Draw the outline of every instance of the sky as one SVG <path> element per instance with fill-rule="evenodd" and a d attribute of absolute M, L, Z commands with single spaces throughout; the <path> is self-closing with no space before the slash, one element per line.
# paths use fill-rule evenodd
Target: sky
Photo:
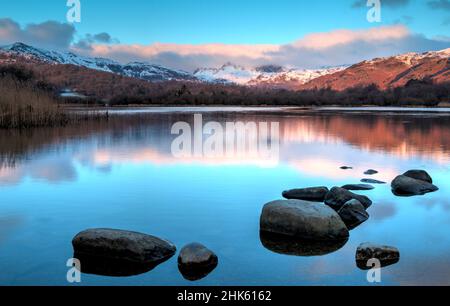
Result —
<path fill-rule="evenodd" d="M 89 56 L 108 57 L 122 62 L 135 61 L 146 61 L 189 71 L 202 67 L 218 67 L 227 62 L 248 66 L 272 64 L 305 68 L 350 64 L 361 60 L 413 51 L 418 52 L 450 48 L 450 0 L 381 0 L 381 22 L 370 23 L 367 19 L 367 0 L 202 0 L 79 0 L 81 7 L 81 22 L 68 23 L 66 15 L 68 11 L 67 0 L 21 0 L 9 1 L 3 0 L 0 9 L 0 45 L 9 44 L 18 41 L 50 49 L 69 50 Z"/>

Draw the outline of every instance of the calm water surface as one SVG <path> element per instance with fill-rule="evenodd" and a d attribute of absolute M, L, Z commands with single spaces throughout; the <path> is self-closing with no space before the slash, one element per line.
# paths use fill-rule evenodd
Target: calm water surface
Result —
<path fill-rule="evenodd" d="M 220 261 L 218 268 L 205 279 L 193 283 L 184 279 L 178 271 L 176 256 L 147 273 L 136 276 L 117 278 L 82 274 L 82 285 L 367 285 L 365 272 L 357 269 L 354 257 L 357 246 L 364 241 L 397 246 L 401 252 L 401 262 L 383 269 L 382 280 L 385 285 L 418 285 L 450 284 L 450 113 L 406 113 L 366 110 L 348 113 L 337 110 L 307 111 L 276 110 L 271 108 L 264 112 L 242 109 L 224 111 L 199 109 L 149 112 L 123 111 L 106 122 L 94 122 L 58 129 L 39 129 L 28 131 L 0 131 L 0 285 L 66 285 L 67 260 L 73 256 L 71 239 L 83 229 L 99 227 L 126 229 L 152 234 L 173 241 L 179 249 L 187 243 L 198 241 L 215 251 Z M 429 171 L 441 191 L 421 197 L 401 198 L 392 195 L 389 185 L 377 185 L 375 190 L 361 193 L 369 196 L 375 203 L 369 210 L 370 220 L 351 232 L 351 239 L 340 249 L 324 256 L 292 256 L 275 253 L 263 246 L 259 233 L 259 218 L 264 203 L 280 198 L 284 189 L 325 185 L 330 187 L 359 182 L 369 168 L 377 169 L 380 174 L 370 177 L 388 182 L 408 169 L 422 168 Z M 233 156 L 177 156 L 172 153 L 171 146 L 177 136 L 171 134 L 172 125 L 181 120 L 193 124 L 193 112 L 203 111 L 203 122 L 279 122 L 279 153 L 269 158 L 253 151 Z M 353 170 L 340 170 L 343 165 L 352 166 Z"/>

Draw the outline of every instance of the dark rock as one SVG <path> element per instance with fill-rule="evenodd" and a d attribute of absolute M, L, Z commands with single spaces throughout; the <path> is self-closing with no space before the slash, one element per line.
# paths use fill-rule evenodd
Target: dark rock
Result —
<path fill-rule="evenodd" d="M 364 270 L 368 270 L 373 267 L 368 265 L 369 260 L 374 259 L 378 259 L 382 267 L 385 267 L 399 262 L 400 258 L 400 253 L 398 249 L 394 247 L 377 245 L 369 243 L 362 243 L 358 248 L 356 254 L 356 261 L 358 267 Z"/>
<path fill-rule="evenodd" d="M 366 211 L 363 205 L 362 205 L 358 200 L 354 199 L 347 202 L 338 212 L 338 213 L 346 225 L 349 230 L 351 230 L 355 228 L 369 219 L 369 215 Z"/>
<path fill-rule="evenodd" d="M 422 170 L 410 170 L 403 174 L 405 176 L 415 179 L 427 182 L 431 184 L 433 183 L 433 179 L 431 177 L 426 171 Z"/>
<path fill-rule="evenodd" d="M 373 179 L 362 179 L 361 181 L 362 183 L 373 184 L 388 184 L 385 182 Z"/>
<path fill-rule="evenodd" d="M 357 200 L 367 209 L 372 205 L 372 201 L 367 197 L 362 195 L 358 195 L 351 192 L 345 189 L 338 187 L 333 187 L 327 195 L 325 199 L 325 204 L 329 206 L 335 210 L 335 211 L 339 211 L 347 202 L 353 199 Z"/>
<path fill-rule="evenodd" d="M 415 179 L 404 175 L 400 175 L 393 180 L 391 184 L 392 190 L 395 195 L 400 196 L 409 196 L 422 195 L 439 190 L 439 188 L 432 184 L 425 181 Z"/>
<path fill-rule="evenodd" d="M 367 184 L 347 184 L 349 185 L 342 186 L 342 188 L 350 191 L 353 190 L 361 190 L 366 191 L 375 189 L 375 187 L 371 185 Z"/>
<path fill-rule="evenodd" d="M 73 239 L 72 243 L 76 254 L 99 258 L 142 264 L 158 264 L 163 262 L 173 256 L 176 251 L 176 247 L 171 243 L 153 236 L 140 233 L 120 230 L 108 229 L 90 229 L 80 233 Z"/>
<path fill-rule="evenodd" d="M 287 236 L 261 232 L 260 235 L 260 239 L 263 246 L 267 249 L 278 254 L 294 256 L 321 256 L 333 253 L 342 248 L 348 241 L 348 239 L 327 241 L 304 240 Z"/>
<path fill-rule="evenodd" d="M 178 263 L 179 269 L 184 278 L 188 280 L 193 281 L 200 280 L 208 275 L 217 267 L 218 263 L 218 257 L 210 250 L 201 244 L 197 243 L 193 243 L 184 247 L 181 251 L 178 258 Z"/>
<path fill-rule="evenodd" d="M 282 195 L 287 199 L 292 199 L 310 201 L 319 202 L 323 202 L 327 193 L 330 191 L 327 187 L 310 187 L 312 188 L 296 189 L 291 190 L 287 191 L 284 191 Z"/>
<path fill-rule="evenodd" d="M 340 169 L 345 170 L 350 170 L 354 168 L 352 167 L 347 166 L 344 166 L 340 167 Z"/>
<path fill-rule="evenodd" d="M 280 200 L 265 204 L 260 221 L 260 227 L 261 231 L 276 234 L 284 235 L 294 237 L 305 240 L 340 240 L 349 238 L 349 233 L 347 228 L 337 213 L 329 207 L 325 205 L 305 201 L 295 200 Z"/>
<path fill-rule="evenodd" d="M 363 173 L 366 175 L 373 175 L 378 174 L 378 171 L 371 169 L 370 169 L 365 172 Z"/>

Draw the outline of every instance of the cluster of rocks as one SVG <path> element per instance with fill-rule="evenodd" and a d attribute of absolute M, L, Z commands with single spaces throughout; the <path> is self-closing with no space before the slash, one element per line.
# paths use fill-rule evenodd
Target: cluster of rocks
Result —
<path fill-rule="evenodd" d="M 175 245 L 169 241 L 149 235 L 141 233 L 129 231 L 110 229 L 90 229 L 80 233 L 74 237 L 72 242 L 74 250 L 74 257 L 80 260 L 82 273 L 110 276 L 130 276 L 142 274 L 150 271 L 160 264 L 168 260 L 175 255 L 177 249 Z M 210 250 L 204 246 L 198 243 L 193 243 L 184 247 L 181 251 L 178 258 L 178 266 L 179 270 L 185 279 L 192 281 L 202 279 L 212 272 L 218 266 L 218 257 Z"/>
<path fill-rule="evenodd" d="M 340 187 L 333 187 L 331 190 L 323 186 L 289 190 L 282 192 L 282 196 L 288 200 L 279 200 L 268 203 L 264 206 L 260 220 L 261 242 L 268 249 L 278 253 L 303 256 L 323 255 L 336 251 L 345 245 L 348 240 L 351 231 L 369 219 L 368 209 L 373 203 L 367 196 L 356 194 L 351 191 L 372 191 L 375 187 L 367 183 L 380 184 L 387 184 L 384 182 L 371 179 L 363 179 L 364 184 L 350 184 Z M 424 170 L 411 170 L 396 178 L 392 183 L 392 191 L 398 195 L 419 195 L 438 190 L 432 183 L 431 177 Z M 398 262 L 400 258 L 400 252 L 393 247 L 364 243 L 357 249 L 356 256 L 357 266 L 363 269 L 372 268 L 367 266 L 369 259 L 377 259 L 382 267 Z M 363 173 L 367 175 L 376 175 L 378 171 L 371 169 Z M 340 168 L 346 170 L 353 168 L 346 166 Z"/>

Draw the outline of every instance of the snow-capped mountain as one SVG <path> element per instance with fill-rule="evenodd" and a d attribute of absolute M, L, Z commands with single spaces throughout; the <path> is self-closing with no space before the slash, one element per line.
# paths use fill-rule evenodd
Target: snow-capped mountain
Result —
<path fill-rule="evenodd" d="M 16 43 L 0 48 L 0 51 L 7 54 L 24 57 L 24 58 L 37 60 L 51 64 L 68 64 L 85 67 L 91 69 L 119 74 L 125 76 L 137 78 L 150 81 L 166 81 L 173 80 L 194 81 L 198 80 L 193 75 L 187 72 L 167 68 L 157 65 L 146 63 L 133 62 L 124 65 L 112 60 L 103 58 L 92 58 L 80 56 L 70 52 L 52 51 L 34 47 L 21 43 Z"/>
<path fill-rule="evenodd" d="M 241 85 L 256 86 L 287 87 L 291 85 L 302 85 L 316 78 L 333 73 L 338 72 L 346 68 L 347 67 L 335 67 L 331 68 L 310 70 L 306 69 L 290 69 L 279 66 L 272 65 L 262 66 L 254 68 L 248 68 L 228 63 L 217 69 L 208 68 L 199 69 L 193 73 L 199 79 L 207 82 L 226 83 L 232 83 Z"/>

